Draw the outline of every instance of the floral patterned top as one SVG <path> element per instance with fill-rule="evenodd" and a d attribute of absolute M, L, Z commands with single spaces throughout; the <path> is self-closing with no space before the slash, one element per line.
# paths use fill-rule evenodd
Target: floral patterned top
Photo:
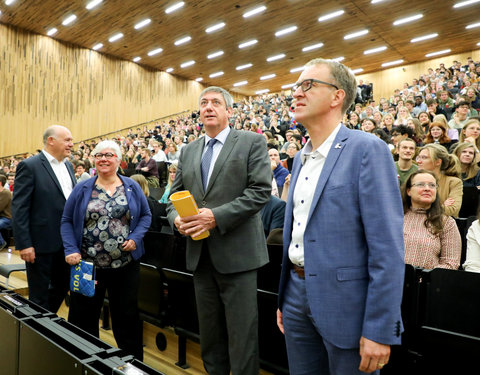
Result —
<path fill-rule="evenodd" d="M 117 187 L 113 195 L 109 196 L 104 189 L 95 185 L 92 191 L 91 197 L 86 210 L 81 252 L 84 260 L 92 262 L 99 268 L 117 268 L 122 267 L 132 261 L 131 252 L 122 250 L 122 246 L 129 234 L 130 213 L 123 185 Z"/>

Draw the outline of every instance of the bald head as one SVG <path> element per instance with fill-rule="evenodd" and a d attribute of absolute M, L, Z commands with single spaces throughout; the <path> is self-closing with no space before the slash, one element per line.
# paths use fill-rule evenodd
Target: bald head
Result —
<path fill-rule="evenodd" d="M 59 125 L 53 125 L 46 129 L 43 135 L 44 148 L 47 152 L 58 160 L 61 161 L 70 155 L 73 147 L 73 138 L 71 133 L 66 127 Z"/>

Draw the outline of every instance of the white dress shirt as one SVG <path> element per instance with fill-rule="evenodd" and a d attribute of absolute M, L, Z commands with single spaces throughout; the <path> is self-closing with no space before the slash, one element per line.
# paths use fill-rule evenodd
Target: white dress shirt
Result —
<path fill-rule="evenodd" d="M 303 166 L 298 176 L 293 197 L 293 222 L 292 235 L 289 250 L 289 257 L 291 262 L 298 266 L 304 267 L 304 234 L 314 194 L 316 190 L 318 181 L 324 166 L 325 161 L 332 146 L 334 140 L 342 124 L 340 123 L 332 132 L 326 140 L 313 152 L 312 147 L 311 140 L 308 141 L 301 152 L 300 158 Z"/>
<path fill-rule="evenodd" d="M 206 186 L 208 186 L 209 181 L 214 168 L 215 163 L 222 149 L 227 137 L 231 130 L 229 126 L 228 126 L 220 132 L 215 138 L 217 141 L 213 147 L 212 157 L 208 174 L 207 182 Z M 212 138 L 205 134 L 205 146 L 202 154 L 202 158 L 207 149 L 208 143 Z"/>
<path fill-rule="evenodd" d="M 42 149 L 42 151 L 46 157 L 50 164 L 62 189 L 62 190 L 66 200 L 69 196 L 73 189 L 73 183 L 64 160 L 60 162 L 46 151 Z"/>

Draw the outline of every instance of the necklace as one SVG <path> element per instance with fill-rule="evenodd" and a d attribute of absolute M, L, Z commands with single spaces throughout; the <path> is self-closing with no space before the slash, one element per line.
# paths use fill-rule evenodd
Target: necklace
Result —
<path fill-rule="evenodd" d="M 115 181 L 111 183 L 107 184 L 99 181 L 97 181 L 100 186 L 100 187 L 104 188 L 104 189 L 109 196 L 112 196 L 112 190 L 115 191 L 117 186 L 117 179 L 115 179 Z"/>

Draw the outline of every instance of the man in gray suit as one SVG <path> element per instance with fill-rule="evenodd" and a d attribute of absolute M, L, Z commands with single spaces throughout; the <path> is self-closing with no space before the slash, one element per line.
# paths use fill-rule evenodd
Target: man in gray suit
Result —
<path fill-rule="evenodd" d="M 167 208 L 169 222 L 184 235 L 196 237 L 208 230 L 211 236 L 198 242 L 189 237 L 187 241 L 187 268 L 194 272 L 194 282 L 199 321 L 201 350 L 205 368 L 209 374 L 228 375 L 231 368 L 233 375 L 256 375 L 259 371 L 258 340 L 257 281 L 257 269 L 268 262 L 266 243 L 259 211 L 268 201 L 271 191 L 271 170 L 265 140 L 262 136 L 252 132 L 237 131 L 229 127 L 229 118 L 232 114 L 233 99 L 227 91 L 218 87 L 208 87 L 200 95 L 200 118 L 207 133 L 204 137 L 184 147 L 180 157 L 176 177 L 170 193 L 188 189 L 195 198 L 200 211 L 198 215 L 180 218 L 170 202 Z"/>

